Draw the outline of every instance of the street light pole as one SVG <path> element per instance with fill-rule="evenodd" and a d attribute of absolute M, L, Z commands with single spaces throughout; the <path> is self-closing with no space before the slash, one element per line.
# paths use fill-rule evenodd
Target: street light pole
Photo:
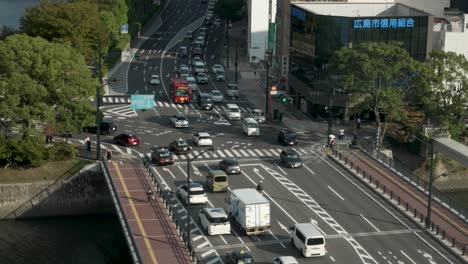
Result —
<path fill-rule="evenodd" d="M 235 82 L 237 85 L 238 77 L 238 43 L 236 39 L 235 54 Z"/>
<path fill-rule="evenodd" d="M 99 41 L 98 46 L 98 72 L 99 84 L 96 89 L 96 127 L 97 125 L 96 134 L 96 160 L 100 160 L 101 156 L 101 148 L 100 133 L 101 135 L 100 126 L 100 118 L 101 120 L 100 111 L 101 91 L 100 91 L 102 87 L 102 81 L 101 60 L 101 41 Z"/>
<path fill-rule="evenodd" d="M 227 52 L 226 61 L 226 67 L 229 68 L 229 31 L 228 26 L 229 20 L 228 23 L 226 25 L 226 54 Z"/>
<path fill-rule="evenodd" d="M 191 251 L 191 231 L 190 227 L 191 219 L 190 195 L 190 191 L 191 173 L 191 162 L 208 151 L 213 151 L 216 149 L 211 146 L 211 147 L 203 151 L 197 155 L 192 158 L 187 158 L 187 195 L 186 199 L 187 211 L 186 235 L 187 247 L 189 251 L 190 253 Z"/>
<path fill-rule="evenodd" d="M 431 140 L 429 145 L 430 149 L 430 170 L 428 192 L 427 210 L 426 221 L 426 229 L 429 229 L 431 225 L 431 215 L 432 195 L 433 182 L 434 164 L 434 148 L 432 140 Z"/>
<path fill-rule="evenodd" d="M 269 101 L 269 71 L 271 55 L 271 51 L 267 49 L 265 52 L 266 70 L 266 77 L 265 96 L 265 114 L 268 115 L 269 113 L 270 108 Z"/>
<path fill-rule="evenodd" d="M 333 86 L 330 90 L 329 88 L 329 109 L 328 128 L 328 144 L 326 145 L 330 146 L 331 141 L 331 137 L 330 136 L 333 132 L 333 126 L 332 122 L 333 120 L 333 116 L 332 109 L 334 101 L 333 101 L 335 94 L 335 90 Z"/>

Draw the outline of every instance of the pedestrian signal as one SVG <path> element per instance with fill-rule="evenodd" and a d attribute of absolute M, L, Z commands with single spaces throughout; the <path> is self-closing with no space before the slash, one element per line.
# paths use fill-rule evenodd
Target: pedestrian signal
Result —
<path fill-rule="evenodd" d="M 282 103 L 287 103 L 287 98 L 286 97 L 282 97 L 281 100 Z"/>

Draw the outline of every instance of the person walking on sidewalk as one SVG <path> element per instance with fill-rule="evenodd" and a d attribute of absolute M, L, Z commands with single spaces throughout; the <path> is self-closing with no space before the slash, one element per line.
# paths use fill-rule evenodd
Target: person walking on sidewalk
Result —
<path fill-rule="evenodd" d="M 84 141 L 85 143 L 85 144 L 87 151 L 91 151 L 91 142 L 89 136 L 87 136 Z"/>
<path fill-rule="evenodd" d="M 106 150 L 106 155 L 108 163 L 111 161 L 112 155 L 112 151 L 109 149 Z"/>
<path fill-rule="evenodd" d="M 356 121 L 357 125 L 357 129 L 359 130 L 361 125 L 361 120 L 359 116 L 357 119 L 357 123 Z"/>
<path fill-rule="evenodd" d="M 151 186 L 147 191 L 147 198 L 149 202 L 151 199 L 154 199 L 153 194 L 151 188 Z"/>
<path fill-rule="evenodd" d="M 340 128 L 339 135 L 339 140 L 342 141 L 344 140 L 344 129 L 342 128 Z"/>

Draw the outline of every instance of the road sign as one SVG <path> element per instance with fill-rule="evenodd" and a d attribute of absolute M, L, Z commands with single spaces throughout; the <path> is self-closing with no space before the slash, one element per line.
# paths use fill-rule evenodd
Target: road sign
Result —
<path fill-rule="evenodd" d="M 154 94 L 148 94 L 144 95 L 131 95 L 131 108 L 136 110 L 137 109 L 153 109 L 154 107 Z"/>
<path fill-rule="evenodd" d="M 128 34 L 128 27 L 129 29 L 128 24 L 124 24 L 122 25 L 121 26 L 121 34 Z"/>
<path fill-rule="evenodd" d="M 273 95 L 277 95 L 277 87 L 276 86 L 272 86 L 271 89 L 270 94 Z"/>
<path fill-rule="evenodd" d="M 128 57 L 132 54 L 131 53 L 127 51 L 123 51 L 125 52 L 122 52 L 121 56 L 124 57 Z"/>

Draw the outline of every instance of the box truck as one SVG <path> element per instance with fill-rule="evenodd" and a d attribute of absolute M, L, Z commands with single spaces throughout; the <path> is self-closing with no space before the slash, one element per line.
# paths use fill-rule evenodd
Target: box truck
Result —
<path fill-rule="evenodd" d="M 229 215 L 240 228 L 240 231 L 248 235 L 255 235 L 268 232 L 271 226 L 270 221 L 270 202 L 255 189 L 246 188 L 233 190 L 232 189 L 228 202 L 229 203 L 228 210 Z"/>

